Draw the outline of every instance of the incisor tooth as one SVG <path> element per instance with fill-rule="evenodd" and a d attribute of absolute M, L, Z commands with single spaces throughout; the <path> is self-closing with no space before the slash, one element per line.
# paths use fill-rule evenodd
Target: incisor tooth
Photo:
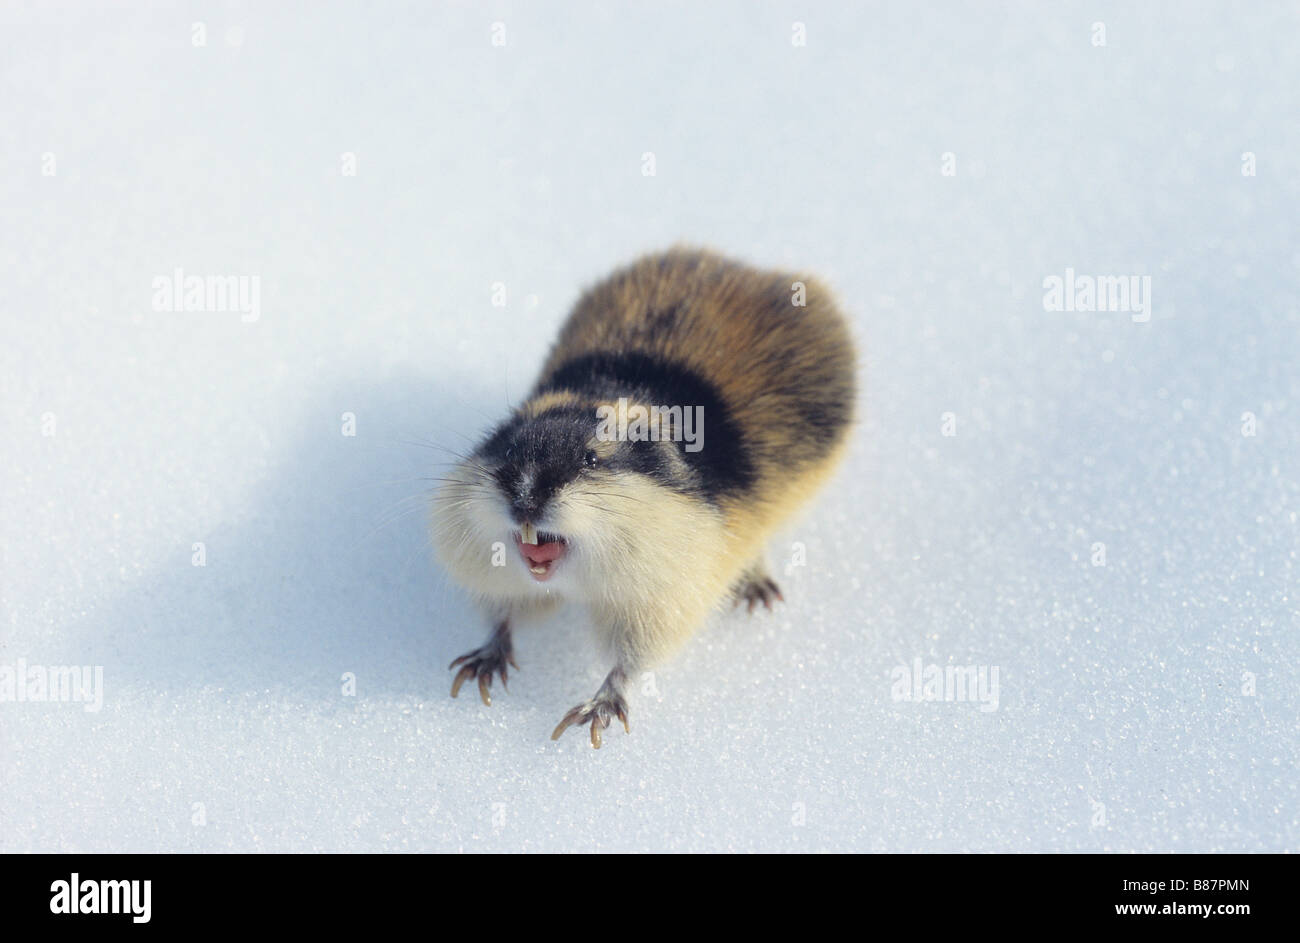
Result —
<path fill-rule="evenodd" d="M 537 545 L 538 541 L 536 528 L 531 523 L 525 522 L 521 527 L 521 542 L 530 545 Z"/>

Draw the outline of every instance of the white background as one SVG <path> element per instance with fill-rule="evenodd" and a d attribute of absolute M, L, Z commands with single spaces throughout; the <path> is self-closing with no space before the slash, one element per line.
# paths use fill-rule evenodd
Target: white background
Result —
<path fill-rule="evenodd" d="M 574 4 L 99 4 L 6 4 L 0 34 L 0 664 L 103 665 L 105 705 L 0 703 L 0 850 L 1295 850 L 1300 839 L 1296 588 L 1300 501 L 1296 4 Z M 863 415 L 846 468 L 799 525 L 772 545 L 778 566 L 802 542 L 808 563 L 781 578 L 788 602 L 774 615 L 729 615 L 706 627 L 633 703 L 632 736 L 612 727 L 598 753 L 579 734 L 547 739 L 561 713 L 594 691 L 605 671 L 573 611 L 521 636 L 509 694 L 449 699 L 447 661 L 480 642 L 486 627 L 428 554 L 426 477 L 495 421 L 524 393 L 576 293 L 622 261 L 683 239 L 764 265 L 815 269 L 840 291 L 862 349 Z M 175 270 L 260 277 L 262 316 L 153 310 L 151 281 Z M 890 671 L 913 660 L 999 668 L 1000 705 L 895 702 Z M 1044 277 L 1078 273 L 1152 276 L 1152 316 L 1043 310 Z M 357 436 L 340 435 L 342 413 L 357 415 Z M 491 306 L 492 283 L 506 283 L 507 306 Z"/>

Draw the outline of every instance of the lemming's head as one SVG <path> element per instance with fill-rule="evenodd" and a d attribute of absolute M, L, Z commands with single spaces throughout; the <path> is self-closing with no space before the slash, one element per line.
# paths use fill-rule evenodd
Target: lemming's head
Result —
<path fill-rule="evenodd" d="M 435 531 L 444 559 L 459 567 L 462 581 L 490 586 L 492 591 L 536 592 L 538 583 L 551 588 L 576 588 L 573 583 L 600 577 L 656 530 L 654 516 L 664 513 L 667 500 L 692 492 L 696 479 L 678 441 L 629 439 L 611 435 L 597 403 L 581 403 L 568 398 L 562 403 L 530 404 L 498 425 L 452 474 L 452 479 L 439 493 L 435 507 Z"/>

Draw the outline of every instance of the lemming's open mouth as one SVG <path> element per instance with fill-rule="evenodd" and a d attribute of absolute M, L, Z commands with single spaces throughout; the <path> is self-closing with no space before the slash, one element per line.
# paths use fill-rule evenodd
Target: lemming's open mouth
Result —
<path fill-rule="evenodd" d="M 523 560 L 534 580 L 541 582 L 548 580 L 553 573 L 555 567 L 567 552 L 567 542 L 564 537 L 550 532 L 538 531 L 531 523 L 525 523 L 515 537 L 517 546 Z"/>

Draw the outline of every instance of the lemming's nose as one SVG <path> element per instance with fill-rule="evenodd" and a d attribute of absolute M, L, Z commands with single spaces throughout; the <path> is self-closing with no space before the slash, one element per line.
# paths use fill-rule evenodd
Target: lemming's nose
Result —
<path fill-rule="evenodd" d="M 512 517 L 518 524 L 527 521 L 536 522 L 540 508 L 532 493 L 514 498 L 510 507 Z"/>

